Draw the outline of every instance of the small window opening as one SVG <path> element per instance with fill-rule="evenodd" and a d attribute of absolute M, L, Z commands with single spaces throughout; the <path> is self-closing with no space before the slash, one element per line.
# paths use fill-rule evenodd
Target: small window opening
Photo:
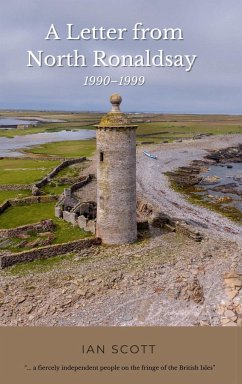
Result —
<path fill-rule="evenodd" d="M 104 153 L 102 152 L 100 152 L 100 162 L 103 162 L 104 160 Z"/>

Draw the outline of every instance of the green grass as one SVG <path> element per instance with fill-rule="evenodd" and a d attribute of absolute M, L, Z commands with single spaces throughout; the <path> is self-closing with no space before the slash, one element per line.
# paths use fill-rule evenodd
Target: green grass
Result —
<path fill-rule="evenodd" d="M 58 180 L 64 177 L 73 177 L 71 178 L 79 177 L 82 171 L 86 168 L 87 164 L 86 165 L 87 161 L 71 165 L 61 170 L 55 178 L 56 179 Z"/>
<path fill-rule="evenodd" d="M 242 117 L 229 115 L 194 115 L 150 114 L 141 114 L 129 115 L 133 123 L 137 123 L 138 127 L 137 132 L 137 142 L 156 143 L 161 143 L 165 141 L 171 142 L 181 138 L 183 139 L 190 138 L 197 134 L 204 133 L 221 134 L 242 133 Z M 18 135 L 23 135 L 41 132 L 55 132 L 65 129 L 69 130 L 74 129 L 95 129 L 93 125 L 97 124 L 100 120 L 103 114 L 90 113 L 86 112 L 82 113 L 54 112 L 26 111 L 0 111 L 0 117 L 5 117 L 40 118 L 65 120 L 65 122 L 47 123 L 41 123 L 36 127 L 30 127 L 26 129 L 20 129 L 0 130 L 0 136 L 12 137 Z M 48 156 L 54 155 L 64 157 L 91 156 L 95 149 L 95 140 L 87 140 L 76 142 L 72 141 L 59 143 L 52 143 L 28 149 L 26 153 L 38 154 Z"/>
<path fill-rule="evenodd" d="M 102 114 L 98 113 L 90 112 L 82 112 L 48 111 L 44 111 L 22 110 L 23 111 L 16 110 L 0 110 L 0 118 L 8 118 L 6 117 L 15 118 L 21 118 L 25 120 L 28 118 L 31 120 L 38 119 L 52 119 L 63 120 L 66 122 L 74 122 L 79 121 L 77 122 L 90 121 L 97 121 L 101 118 Z"/>
<path fill-rule="evenodd" d="M 190 137 L 195 134 L 209 132 L 215 134 L 242 133 L 242 117 L 238 115 L 234 116 L 230 115 L 215 115 L 167 114 L 146 114 L 140 113 L 138 114 L 129 115 L 133 122 L 137 121 L 138 128 L 137 133 L 139 135 L 151 134 L 160 132 L 160 135 L 144 139 L 144 137 L 138 137 L 138 141 L 153 141 L 158 143 L 164 140 L 172 141 L 177 138 L 184 137 Z M 30 127 L 26 129 L 20 129 L 0 130 L 0 136 L 12 137 L 18 135 L 23 135 L 41 132 L 53 132 L 65 129 L 95 129 L 93 125 L 97 124 L 100 120 L 103 114 L 85 112 L 79 113 L 62 112 L 26 111 L 0 111 L 0 117 L 30 118 L 28 119 L 39 118 L 64 120 L 64 122 L 48 123 L 41 123 L 36 127 Z M 140 123 L 141 119 L 145 123 Z"/>
<path fill-rule="evenodd" d="M 55 167 L 61 161 L 54 161 L 33 159 L 11 159 L 5 158 L 0 160 L 0 174 L 1 172 L 0 184 L 31 184 L 41 179 Z"/>
<path fill-rule="evenodd" d="M 31 184 L 39 180 L 52 170 L 61 161 L 46 160 L 30 159 L 10 159 L 6 158 L 1 160 L 0 161 L 0 171 L 1 175 L 0 184 L 7 184 L 12 185 L 17 184 L 21 185 L 27 184 Z M 62 193 L 64 189 L 72 184 L 71 177 L 75 183 L 74 178 L 78 178 L 86 163 L 81 163 L 70 166 L 62 170 L 49 184 L 42 188 L 42 191 L 46 194 L 58 195 Z M 8 190 L 10 191 L 0 191 L 0 203 L 11 198 L 19 198 L 32 195 L 30 190 L 24 190 L 14 191 Z M 63 184 L 61 179 L 62 177 L 70 178 L 70 182 Z"/>
<path fill-rule="evenodd" d="M 8 208 L 4 213 L 0 215 L 0 228 L 12 228 L 17 227 L 23 225 L 35 223 L 41 220 L 47 219 L 49 218 L 54 219 L 54 210 L 55 202 L 49 202 L 47 203 L 39 203 L 26 206 L 17 206 Z"/>
<path fill-rule="evenodd" d="M 217 122 L 215 118 L 215 121 L 201 121 L 193 122 L 189 121 L 167 122 L 162 122 L 140 123 L 137 130 L 137 142 L 152 142 L 159 143 L 167 139 L 170 142 L 177 139 L 184 138 L 182 139 L 190 138 L 197 134 L 207 133 L 211 133 L 214 135 L 221 134 L 225 134 L 242 133 L 242 122 L 239 124 L 232 124 L 230 123 L 226 124 L 226 121 L 221 122 Z"/>
<path fill-rule="evenodd" d="M 18 264 L 13 266 L 7 269 L 9 270 L 6 272 L 12 275 L 25 275 L 31 273 L 42 273 L 46 272 L 50 270 L 54 267 L 59 265 L 62 262 L 66 260 L 70 260 L 73 258 L 73 254 L 66 254 L 68 255 L 63 255 L 52 257 L 47 259 L 39 260 L 35 260 L 31 262 Z M 27 289 L 31 291 L 35 289 L 33 286 L 29 286 Z"/>
<path fill-rule="evenodd" d="M 59 195 L 63 192 L 64 188 L 67 188 L 71 185 L 67 184 L 59 185 L 52 182 L 49 184 L 48 184 L 41 189 L 45 194 L 52 195 Z"/>
<path fill-rule="evenodd" d="M 55 238 L 53 241 L 53 244 L 58 244 L 76 240 L 90 236 L 91 234 L 86 232 L 82 230 L 78 227 L 74 227 L 69 223 L 55 217 L 54 212 L 55 202 L 50 202 L 46 203 L 39 203 L 26 206 L 20 206 L 12 207 L 8 208 L 5 212 L 0 215 L 0 228 L 13 228 L 24 225 L 31 224 L 47 219 L 52 219 L 56 225 L 56 228 L 54 232 Z M 39 235 L 34 235 L 32 240 Z M 11 247 L 11 250 L 14 250 L 14 247 Z"/>
<path fill-rule="evenodd" d="M 24 151 L 27 153 L 37 154 L 49 156 L 58 156 L 66 158 L 81 157 L 83 156 L 88 157 L 94 153 L 96 144 L 94 139 L 90 140 L 72 141 L 56 142 L 50 143 L 39 146 L 36 146 Z"/>
<path fill-rule="evenodd" d="M 78 227 L 73 227 L 71 224 L 64 221 L 60 219 L 54 218 L 53 221 L 55 222 L 56 226 L 55 234 L 56 236 L 53 242 L 53 244 L 58 244 L 67 242 L 77 240 L 91 236 L 91 233 L 86 232 Z"/>
<path fill-rule="evenodd" d="M 10 199 L 21 198 L 26 197 L 31 195 L 31 191 L 29 190 L 19 190 L 17 191 L 0 191 L 0 204 L 1 204 L 6 200 Z"/>
<path fill-rule="evenodd" d="M 237 133 L 242 133 L 242 125 L 234 124 L 236 125 L 214 122 L 210 122 L 206 121 L 202 122 L 187 122 L 182 120 L 181 122 L 168 122 L 162 121 L 146 123 L 138 123 L 137 136 L 137 142 L 149 142 L 160 143 L 165 140 L 169 142 L 182 138 L 183 139 L 192 138 L 194 135 L 202 133 L 222 134 Z M 95 141 L 93 138 L 92 140 L 72 141 L 59 142 L 55 143 L 50 143 L 28 149 L 24 152 L 35 154 L 49 156 L 71 157 L 90 156 L 95 152 Z"/>

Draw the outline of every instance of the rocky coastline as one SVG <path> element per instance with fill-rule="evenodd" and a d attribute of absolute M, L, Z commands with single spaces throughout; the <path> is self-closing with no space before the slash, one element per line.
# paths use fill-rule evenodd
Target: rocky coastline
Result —
<path fill-rule="evenodd" d="M 235 209 L 231 204 L 236 197 L 240 200 L 242 193 L 241 183 L 242 177 L 240 174 L 233 176 L 232 181 L 224 183 L 220 181 L 220 177 L 215 174 L 209 176 L 208 171 L 211 166 L 219 166 L 229 169 L 233 169 L 234 165 L 242 162 L 242 145 L 238 145 L 218 150 L 213 150 L 201 160 L 193 160 L 190 165 L 181 167 L 173 171 L 167 173 L 167 174 L 171 181 L 173 187 L 180 192 L 184 192 L 186 194 L 192 199 L 199 200 L 200 203 L 203 203 L 212 208 L 228 215 L 237 222 L 242 222 L 242 213 L 239 209 Z"/>

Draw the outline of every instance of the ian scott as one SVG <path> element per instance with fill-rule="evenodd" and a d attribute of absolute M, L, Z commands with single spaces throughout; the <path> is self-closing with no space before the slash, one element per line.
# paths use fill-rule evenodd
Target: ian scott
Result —
<path fill-rule="evenodd" d="M 105 354 L 106 352 L 110 352 L 113 354 L 144 354 L 154 354 L 155 349 L 157 345 L 147 345 L 143 344 L 139 345 L 132 344 L 134 345 L 121 344 L 123 345 L 114 345 L 107 347 L 104 345 L 82 345 L 81 348 L 81 353 L 84 354 Z"/>

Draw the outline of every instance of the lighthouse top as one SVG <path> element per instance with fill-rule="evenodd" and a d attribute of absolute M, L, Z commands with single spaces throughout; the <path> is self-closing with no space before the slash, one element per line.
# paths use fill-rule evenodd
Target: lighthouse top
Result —
<path fill-rule="evenodd" d="M 120 112 L 120 105 L 122 101 L 122 97 L 118 94 L 112 94 L 110 97 L 110 101 L 112 105 L 112 109 L 111 112 Z"/>
<path fill-rule="evenodd" d="M 103 116 L 100 122 L 96 127 L 99 128 L 137 128 L 137 125 L 130 124 L 126 115 L 120 111 L 120 105 L 122 101 L 122 97 L 120 95 L 116 94 L 112 94 L 110 97 L 110 101 L 112 105 L 112 108 L 110 112 Z"/>

